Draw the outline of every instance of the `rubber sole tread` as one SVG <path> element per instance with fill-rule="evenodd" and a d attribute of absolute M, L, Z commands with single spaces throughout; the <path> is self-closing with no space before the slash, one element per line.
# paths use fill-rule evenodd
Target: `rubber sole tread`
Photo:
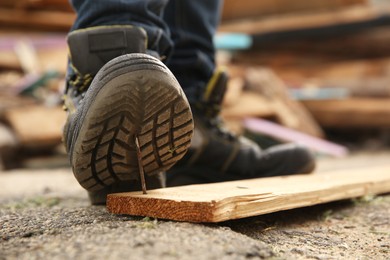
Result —
<path fill-rule="evenodd" d="M 142 160 L 145 174 L 149 175 L 167 170 L 172 166 L 183 156 L 190 144 L 193 130 L 193 121 L 191 111 L 188 103 L 176 80 L 172 79 L 169 71 L 155 70 L 153 66 L 148 70 L 146 61 L 140 62 L 142 69 L 134 69 L 126 73 L 122 73 L 118 76 L 114 76 L 103 86 L 99 90 L 87 111 L 75 143 L 73 153 L 73 168 L 76 178 L 83 187 L 89 191 L 98 191 L 115 183 L 137 179 L 139 175 L 138 162 L 134 140 L 137 135 L 140 143 Z M 125 68 L 126 66 L 110 66 L 110 71 L 116 71 L 116 67 Z M 104 77 L 110 77 L 109 73 Z M 106 67 L 104 73 L 108 72 Z"/>

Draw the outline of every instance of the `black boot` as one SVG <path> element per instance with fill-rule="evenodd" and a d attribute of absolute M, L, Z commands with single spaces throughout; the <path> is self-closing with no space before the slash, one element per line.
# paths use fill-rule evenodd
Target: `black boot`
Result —
<path fill-rule="evenodd" d="M 305 147 L 295 144 L 289 144 L 279 145 L 263 150 L 256 144 L 248 139 L 241 136 L 235 136 L 227 130 L 223 128 L 223 123 L 218 115 L 220 111 L 222 100 L 226 90 L 227 76 L 224 72 L 217 72 L 210 81 L 202 98 L 197 104 L 192 104 L 192 109 L 194 117 L 195 128 L 191 146 L 187 153 L 167 174 L 167 185 L 170 186 L 227 181 L 253 178 L 285 175 L 301 173 L 308 173 L 314 170 L 315 164 L 314 155 Z"/>
<path fill-rule="evenodd" d="M 65 98 L 65 106 L 69 114 L 64 130 L 64 140 L 70 159 L 74 174 L 79 183 L 88 191 L 93 204 L 105 203 L 107 193 L 135 190 L 140 190 L 138 161 L 135 142 L 135 138 L 138 138 L 141 150 L 141 155 L 148 189 L 163 187 L 164 183 L 161 174 L 175 164 L 184 154 L 189 146 L 193 130 L 193 121 L 189 104 L 178 82 L 166 66 L 158 59 L 148 54 L 146 33 L 143 29 L 131 26 L 104 26 L 75 31 L 69 34 L 68 41 L 70 52 L 70 67 Z"/>

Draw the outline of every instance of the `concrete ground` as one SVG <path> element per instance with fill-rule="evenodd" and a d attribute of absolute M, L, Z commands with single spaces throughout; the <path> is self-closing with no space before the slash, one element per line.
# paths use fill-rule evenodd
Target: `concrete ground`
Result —
<path fill-rule="evenodd" d="M 70 169 L 57 169 L 55 170 L 20 170 L 0 173 L 0 259 L 244 259 L 248 258 L 261 259 L 390 259 L 390 195 L 371 196 L 271 214 L 216 224 L 193 224 L 109 214 L 103 206 L 90 206 L 86 194 L 73 177 Z M 372 164 L 389 164 L 390 152 L 358 154 L 346 159 L 319 159 L 319 171 L 356 167 L 366 167 Z"/>

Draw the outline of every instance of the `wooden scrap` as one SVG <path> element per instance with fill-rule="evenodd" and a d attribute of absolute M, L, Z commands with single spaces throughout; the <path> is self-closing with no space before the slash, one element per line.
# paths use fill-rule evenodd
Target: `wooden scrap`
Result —
<path fill-rule="evenodd" d="M 267 118 L 275 118 L 275 112 L 271 103 L 260 94 L 249 91 L 244 91 L 245 83 L 244 77 L 245 73 L 243 67 L 233 66 L 229 66 L 229 73 L 234 76 L 229 80 L 223 103 L 223 108 L 221 112 L 221 115 L 224 119 L 225 124 L 228 129 L 237 134 L 243 134 L 243 127 L 242 120 L 248 116 L 253 116 Z"/>
<path fill-rule="evenodd" d="M 314 205 L 322 203 L 368 195 L 390 192 L 390 165 L 329 172 L 321 174 L 301 175 L 265 178 L 211 184 L 195 185 L 153 190 L 146 195 L 136 192 L 109 194 L 107 200 L 107 208 L 109 212 L 116 214 L 125 214 L 191 222 L 217 222 L 254 216 L 278 211 Z"/>
<path fill-rule="evenodd" d="M 353 7 L 345 8 L 324 12 L 314 13 L 310 12 L 286 15 L 271 16 L 266 18 L 262 17 L 255 19 L 246 19 L 222 23 L 218 30 L 222 32 L 254 34 L 263 34 L 273 32 L 277 32 L 298 30 L 316 28 L 320 28 L 346 24 L 367 22 L 386 15 L 390 14 L 390 6 L 382 6 L 381 8 L 377 8 L 368 6 L 355 6 Z"/>
<path fill-rule="evenodd" d="M 290 55 L 273 53 L 266 57 L 262 54 L 262 59 L 257 59 L 256 52 L 252 52 L 252 57 L 247 56 L 247 58 L 239 59 L 240 66 L 244 68 L 251 67 L 243 64 L 250 62 L 250 60 L 259 62 L 259 64 L 265 64 L 271 69 L 288 85 L 294 88 L 291 90 L 307 89 L 308 91 L 317 89 L 320 91 L 325 88 L 331 89 L 335 88 L 341 90 L 339 98 L 346 95 L 353 97 L 375 97 L 379 98 L 390 97 L 390 63 L 390 59 L 385 57 L 372 59 L 347 59 L 340 61 L 332 61 L 326 60 L 314 55 L 303 55 L 299 52 Z M 325 41 L 324 45 L 328 44 Z"/>
<path fill-rule="evenodd" d="M 258 118 L 247 118 L 244 122 L 244 128 L 254 133 L 259 134 L 270 137 L 276 140 L 283 142 L 293 142 L 301 144 L 317 152 L 337 157 L 343 157 L 348 154 L 348 150 L 346 147 L 327 141 L 323 139 L 311 136 L 288 128 L 279 125 L 269 121 Z"/>
<path fill-rule="evenodd" d="M 37 104 L 37 102 L 35 99 L 27 97 L 16 96 L 4 95 L 0 95 L 0 120 L 4 120 L 5 112 L 12 109 L 16 109 L 26 107 L 33 106 Z"/>
<path fill-rule="evenodd" d="M 390 127 L 390 98 L 350 98 L 352 99 L 332 100 L 306 100 L 302 102 L 305 106 L 312 114 L 314 116 L 321 126 L 331 128 L 375 128 L 379 127 L 388 128 Z"/>
<path fill-rule="evenodd" d="M 273 107 L 273 104 L 261 95 L 257 94 L 252 91 L 244 91 L 239 97 L 236 101 L 228 106 L 224 106 L 223 110 L 221 111 L 221 115 L 225 118 L 238 118 L 238 117 L 242 118 L 250 116 L 267 117 L 271 117 L 275 116 L 275 111 Z"/>
<path fill-rule="evenodd" d="M 276 113 L 272 103 L 261 95 L 257 93 L 253 93 L 252 91 L 244 91 L 233 98 L 233 95 L 230 96 L 224 104 L 221 115 L 224 120 L 226 127 L 233 132 L 237 134 L 243 134 L 244 129 L 243 124 L 243 119 L 247 117 L 275 118 L 276 118 Z M 231 93 L 229 89 L 228 94 L 233 94 L 237 91 L 233 90 L 231 91 Z"/>
<path fill-rule="evenodd" d="M 0 4 L 1 7 L 10 7 L 22 9 L 51 9 L 62 10 L 72 12 L 72 9 L 70 4 L 68 0 L 3 0 Z"/>
<path fill-rule="evenodd" d="M 224 97 L 223 101 L 223 105 L 226 107 L 234 105 L 239 99 L 240 98 L 244 88 L 245 83 L 242 77 L 234 77 L 230 78 L 227 84 L 227 90 Z"/>
<path fill-rule="evenodd" d="M 24 40 L 18 41 L 15 45 L 14 49 L 20 63 L 24 72 L 26 73 L 37 74 L 42 71 L 41 70 L 41 65 L 40 65 L 36 50 L 33 45 L 29 42 Z"/>
<path fill-rule="evenodd" d="M 292 100 L 289 94 L 286 86 L 271 70 L 257 67 L 259 68 L 249 68 L 247 71 L 246 79 L 248 83 L 248 88 L 264 96 L 272 106 L 278 121 L 284 126 L 318 137 L 323 137 L 324 134 L 321 128 L 313 117 L 306 109 L 306 108 L 296 101 Z"/>
<path fill-rule="evenodd" d="M 15 53 L 7 51 L 1 51 L 0 49 L 0 58 L 1 56 L 0 63 L 0 70 L 9 70 L 22 71 L 22 68 L 20 63 Z"/>
<path fill-rule="evenodd" d="M 26 28 L 36 28 L 56 30 L 68 31 L 71 27 L 76 17 L 74 13 L 66 12 L 62 11 L 36 10 L 28 10 L 20 9 L 4 8 L 0 7 L 0 24 L 11 26 L 18 26 Z"/>
<path fill-rule="evenodd" d="M 306 65 L 309 72 L 321 65 L 328 62 L 337 62 L 349 60 L 356 61 L 360 58 L 364 63 L 364 59 L 370 59 L 374 62 L 381 59 L 390 55 L 390 47 L 388 43 L 390 40 L 390 14 L 383 22 L 378 17 L 378 21 L 369 22 L 365 25 L 352 25 L 339 29 L 335 27 L 324 28 L 320 29 L 302 30 L 299 32 L 290 32 L 290 31 L 275 33 L 271 32 L 272 37 L 268 37 L 267 34 L 254 36 L 252 51 L 235 53 L 234 60 L 239 63 L 260 64 L 272 64 L 282 66 L 290 65 L 293 68 L 298 65 Z"/>
<path fill-rule="evenodd" d="M 283 66 L 270 66 L 281 78 L 295 86 L 321 89 L 326 88 L 342 88 L 346 91 L 353 97 L 377 97 L 379 98 L 390 97 L 390 65 L 390 58 L 381 58 L 379 59 L 366 59 L 348 60 L 337 62 L 322 62 L 319 60 L 313 62 L 314 60 L 306 65 L 297 63 Z"/>
<path fill-rule="evenodd" d="M 57 107 L 50 108 L 42 106 L 29 106 L 25 107 L 10 109 L 5 111 L 3 117 L 13 130 L 21 145 L 28 147 L 44 147 L 57 145 L 61 143 L 62 133 L 62 128 L 66 119 L 66 113 L 61 108 Z"/>
<path fill-rule="evenodd" d="M 252 17 L 261 17 L 265 15 L 297 12 L 308 11 L 313 12 L 327 10 L 334 10 L 342 7 L 360 4 L 367 4 L 368 0 L 314 0 L 310 1 L 298 0 L 290 1 L 292 0 L 265 0 L 261 1 L 255 0 L 247 0 L 244 2 L 233 0 L 225 0 L 224 2 L 222 16 L 222 21 L 228 20 L 245 18 Z"/>

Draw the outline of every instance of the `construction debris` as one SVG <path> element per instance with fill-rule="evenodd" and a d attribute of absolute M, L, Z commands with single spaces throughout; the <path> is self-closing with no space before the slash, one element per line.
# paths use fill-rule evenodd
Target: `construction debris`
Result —
<path fill-rule="evenodd" d="M 74 22 L 75 16 L 71 7 L 67 0 L 14 0 L 16 1 L 3 0 L 0 4 L 0 24 L 4 24 L 16 28 L 18 27 L 34 29 L 57 30 L 68 31 Z"/>
<path fill-rule="evenodd" d="M 33 147 L 37 148 L 42 147 L 54 147 L 61 143 L 62 131 L 62 126 L 66 119 L 66 113 L 59 107 L 50 108 L 43 106 L 30 106 L 23 108 L 18 108 L 7 111 L 4 114 L 4 119 L 14 131 L 20 145 L 26 147 Z"/>
<path fill-rule="evenodd" d="M 352 132 L 357 135 L 356 128 L 388 132 L 390 112 L 387 105 L 390 94 L 390 44 L 390 6 L 383 1 L 345 0 L 287 1 L 250 1 L 238 5 L 234 0 L 225 2 L 220 32 L 240 34 L 233 37 L 220 37 L 221 46 L 234 46 L 232 39 L 247 39 L 247 43 L 238 49 L 218 52 L 218 64 L 226 66 L 231 76 L 222 111 L 227 127 L 238 133 L 244 134 L 256 141 L 263 147 L 282 142 L 298 142 L 298 136 L 306 136 L 305 140 L 316 140 L 316 151 L 334 156 L 344 156 L 347 152 L 347 147 L 331 143 L 334 131 L 341 129 L 347 134 Z M 74 13 L 67 0 L 23 0 L 0 2 L 0 122 L 16 141 L 12 143 L 13 151 L 27 150 L 32 151 L 56 149 L 61 142 L 61 131 L 66 115 L 60 108 L 67 62 L 66 32 L 74 19 Z M 46 32 L 26 31 L 26 27 L 21 31 L 1 30 L 1 24 L 14 28 L 27 23 L 33 29 L 46 30 Z M 261 134 L 248 128 L 248 117 L 254 122 L 262 122 Z M 10 144 L 2 144 L 0 150 L 9 151 Z M 52 29 L 64 31 L 63 33 L 49 33 Z M 7 161 L 19 159 L 7 156 Z M 380 139 L 384 147 L 389 144 Z M 275 127 L 284 131 L 274 131 Z"/>

